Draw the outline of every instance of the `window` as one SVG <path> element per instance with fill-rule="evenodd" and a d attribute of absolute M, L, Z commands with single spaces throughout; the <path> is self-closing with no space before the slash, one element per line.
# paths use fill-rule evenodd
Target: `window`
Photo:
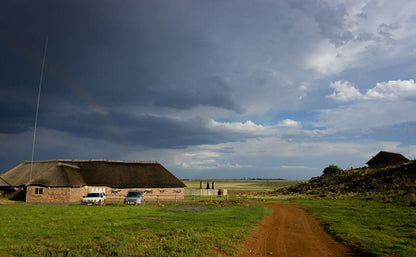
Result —
<path fill-rule="evenodd" d="M 35 188 L 35 195 L 39 195 L 43 194 L 43 188 Z"/>
<path fill-rule="evenodd" d="M 166 191 L 163 189 L 159 189 L 160 194 L 161 193 L 164 193 Z"/>
<path fill-rule="evenodd" d="M 174 189 L 174 191 L 173 189 L 174 193 L 181 193 L 181 190 L 179 189 Z"/>

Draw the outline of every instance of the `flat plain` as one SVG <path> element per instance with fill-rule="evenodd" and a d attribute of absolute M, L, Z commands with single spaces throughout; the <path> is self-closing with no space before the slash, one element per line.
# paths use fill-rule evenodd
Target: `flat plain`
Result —
<path fill-rule="evenodd" d="M 202 187 L 205 189 L 208 182 L 211 187 L 214 180 L 216 188 L 222 188 L 227 189 L 231 191 L 238 191 L 244 194 L 244 191 L 251 192 L 265 192 L 272 191 L 278 188 L 291 185 L 300 181 L 296 180 L 292 180 L 272 179 L 221 179 L 217 180 L 209 179 L 188 179 L 183 181 L 188 188 L 200 188 L 200 182 L 202 182 Z"/>
<path fill-rule="evenodd" d="M 143 206 L 126 206 L 119 204 L 110 204 L 104 207 L 72 205 L 49 205 L 16 203 L 3 199 L 0 203 L 0 256 L 179 256 L 221 256 L 225 257 L 236 256 L 243 253 L 252 231 L 261 229 L 261 221 L 263 217 L 270 217 L 272 207 L 266 205 L 280 203 L 280 210 L 287 209 L 284 216 L 286 224 L 278 224 L 296 229 L 299 223 L 295 222 L 296 214 L 290 215 L 290 211 L 302 208 L 315 217 L 322 228 L 336 240 L 364 256 L 387 256 L 403 257 L 416 256 L 416 205 L 412 199 L 404 201 L 396 197 L 388 197 L 381 195 L 360 195 L 322 196 L 298 195 L 284 196 L 267 194 L 276 188 L 295 183 L 297 181 L 271 180 L 215 180 L 216 188 L 227 188 L 230 193 L 228 203 L 222 198 L 173 203 L 147 204 Z M 185 180 L 186 185 L 191 188 L 199 188 L 199 180 Z M 269 244 L 274 240 L 265 229 L 261 234 L 265 235 L 263 245 Z M 285 236 L 285 245 L 296 245 L 296 237 Z M 283 256 L 280 248 L 264 253 L 269 256 Z M 211 180 L 202 180 L 204 185 Z M 309 227 L 305 222 L 305 229 Z"/>
<path fill-rule="evenodd" d="M 241 242 L 245 237 L 269 210 L 260 206 L 209 204 L 187 205 L 167 204 L 163 205 L 149 204 L 142 206 L 126 206 L 118 204 L 105 206 L 55 205 L 27 204 L 20 203 L 0 205 L 0 256 L 142 256 L 232 256 L 239 251 Z"/>

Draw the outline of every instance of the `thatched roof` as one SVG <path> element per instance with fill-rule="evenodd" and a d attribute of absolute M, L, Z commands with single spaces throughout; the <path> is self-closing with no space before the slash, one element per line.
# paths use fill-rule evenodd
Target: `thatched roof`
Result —
<path fill-rule="evenodd" d="M 33 185 L 73 187 L 78 187 L 86 185 L 91 186 L 106 186 L 118 188 L 131 188 L 135 187 L 142 188 L 159 188 L 186 187 L 183 183 L 159 163 L 154 162 L 150 163 L 140 162 L 114 161 L 104 160 L 53 160 L 49 161 L 39 161 L 33 162 L 33 168 L 31 168 L 31 162 L 27 161 L 22 163 L 5 173 L 1 175 L 0 184 L 3 180 L 12 186 Z"/>
<path fill-rule="evenodd" d="M 398 153 L 394 153 L 390 152 L 380 151 L 380 152 L 366 163 L 370 167 L 376 167 L 392 165 L 405 162 L 410 162 L 407 158 L 402 155 Z"/>
<path fill-rule="evenodd" d="M 5 182 L 5 180 L 1 178 L 1 175 L 0 177 L 0 187 L 6 187 L 10 186 L 7 182 L 6 180 Z"/>

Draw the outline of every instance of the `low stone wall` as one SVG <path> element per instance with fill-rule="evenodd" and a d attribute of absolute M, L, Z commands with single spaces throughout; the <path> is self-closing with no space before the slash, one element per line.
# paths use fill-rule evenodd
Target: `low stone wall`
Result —
<path fill-rule="evenodd" d="M 185 196 L 219 196 L 217 195 L 225 196 L 228 194 L 227 189 L 196 189 L 192 189 L 186 188 L 185 191 Z M 220 194 L 219 191 L 219 190 L 220 190 Z"/>
<path fill-rule="evenodd" d="M 128 191 L 135 190 L 143 191 L 144 195 L 145 201 L 169 201 L 184 200 L 184 192 L 185 192 L 184 188 L 126 188 L 120 189 L 112 188 L 108 188 L 106 192 L 107 202 L 123 202 L 126 195 L 127 195 Z"/>

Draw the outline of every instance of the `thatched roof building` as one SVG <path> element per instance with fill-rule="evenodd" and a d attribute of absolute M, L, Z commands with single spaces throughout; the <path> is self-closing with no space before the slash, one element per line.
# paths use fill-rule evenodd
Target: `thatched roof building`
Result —
<path fill-rule="evenodd" d="M 401 154 L 397 153 L 388 152 L 384 151 L 380 151 L 377 155 L 370 159 L 366 164 L 370 167 L 379 167 L 392 165 L 407 162 L 409 162 L 409 160 Z"/>
<path fill-rule="evenodd" d="M 1 178 L 10 185 L 15 186 L 31 185 L 54 186 L 76 187 L 85 186 L 104 186 L 120 188 L 133 188 L 137 187 L 150 188 L 186 187 L 183 183 L 159 163 L 153 162 L 146 163 L 144 162 L 134 162 L 101 160 L 51 160 L 49 161 L 39 161 L 33 162 L 32 175 L 31 172 L 31 161 L 26 161 L 13 168 L 7 172 L 1 175 Z"/>
<path fill-rule="evenodd" d="M 99 160 L 51 160 L 49 161 L 36 161 L 32 164 L 30 161 L 26 161 L 13 168 L 5 173 L 0 175 L 0 187 L 12 187 L 21 188 L 38 187 L 54 189 L 55 191 L 59 188 L 71 188 L 70 192 L 75 192 L 77 188 L 83 188 L 82 193 L 78 193 L 79 197 L 88 190 L 99 190 L 119 192 L 123 192 L 129 189 L 138 189 L 152 191 L 152 189 L 158 189 L 162 192 L 167 191 L 161 189 L 178 189 L 186 187 L 180 180 L 159 163 L 155 162 L 137 162 L 121 161 Z M 65 201 L 75 201 L 77 197 L 68 197 L 72 200 L 63 200 Z M 43 195 L 48 190 L 42 190 Z M 127 189 L 122 191 L 120 189 Z"/>

